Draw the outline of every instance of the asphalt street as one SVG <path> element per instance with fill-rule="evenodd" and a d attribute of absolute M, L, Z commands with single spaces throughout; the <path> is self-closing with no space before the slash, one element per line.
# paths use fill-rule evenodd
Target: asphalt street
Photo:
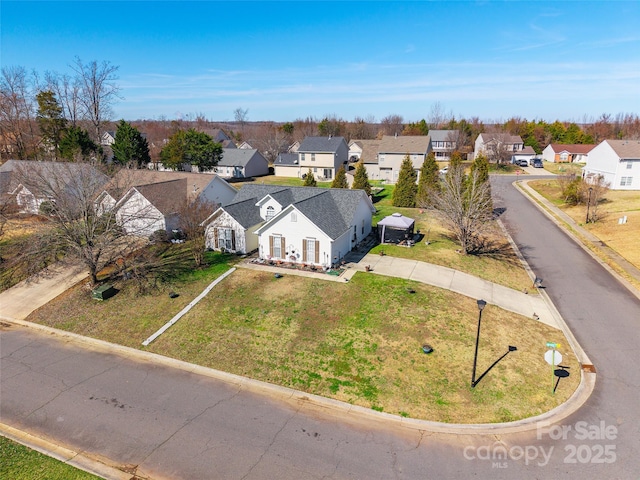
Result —
<path fill-rule="evenodd" d="M 100 350 L 17 326 L 3 326 L 0 333 L 0 422 L 55 440 L 74 450 L 111 461 L 115 465 L 137 466 L 138 474 L 149 478 L 210 479 L 308 479 L 547 478 L 637 478 L 640 474 L 640 430 L 638 353 L 640 302 L 511 185 L 515 177 L 492 178 L 495 206 L 506 208 L 501 217 L 536 274 L 544 279 L 544 286 L 599 372 L 594 394 L 578 412 L 558 425 L 540 425 L 538 430 L 509 435 L 476 435 L 456 429 L 449 434 L 402 428 L 373 417 L 346 416 L 338 410 L 317 407 L 302 400 L 284 401 L 201 375 Z"/>

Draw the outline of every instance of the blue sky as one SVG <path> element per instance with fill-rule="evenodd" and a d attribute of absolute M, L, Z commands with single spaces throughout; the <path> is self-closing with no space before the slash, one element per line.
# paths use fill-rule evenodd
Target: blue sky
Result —
<path fill-rule="evenodd" d="M 42 2 L 1 0 L 0 62 L 2 66 L 17 65 L 43 73 L 47 70 L 70 74 L 69 65 L 77 55 L 83 60 L 106 60 L 117 66 L 122 99 L 114 105 L 115 119 L 172 118 L 201 113 L 213 121 L 233 120 L 235 108 L 248 109 L 248 120 L 292 121 L 299 118 L 333 115 L 352 121 L 356 116 L 378 120 L 390 114 L 399 114 L 408 122 L 427 118 L 435 102 L 458 118 L 476 116 L 486 121 L 518 116 L 532 119 L 581 121 L 605 113 L 640 113 L 640 1 L 469 2 L 465 1 L 284 2 L 214 1 L 177 2 L 169 1 L 100 1 Z"/>

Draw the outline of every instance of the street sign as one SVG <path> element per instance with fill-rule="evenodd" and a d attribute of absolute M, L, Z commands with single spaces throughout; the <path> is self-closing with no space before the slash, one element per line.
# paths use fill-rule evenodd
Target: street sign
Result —
<path fill-rule="evenodd" d="M 562 357 L 561 353 L 555 350 L 549 350 L 545 353 L 544 357 L 546 362 L 553 366 L 555 366 L 561 363 L 562 361 Z"/>
<path fill-rule="evenodd" d="M 560 348 L 560 344 L 552 342 L 547 342 L 546 345 L 549 348 L 553 348 L 555 349 Z"/>

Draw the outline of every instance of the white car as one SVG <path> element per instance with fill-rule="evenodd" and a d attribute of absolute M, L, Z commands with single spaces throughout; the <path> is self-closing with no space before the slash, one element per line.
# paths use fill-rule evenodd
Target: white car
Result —
<path fill-rule="evenodd" d="M 439 170 L 439 173 L 443 175 L 445 175 L 448 171 L 449 167 L 447 166 L 445 166 L 445 167 Z"/>

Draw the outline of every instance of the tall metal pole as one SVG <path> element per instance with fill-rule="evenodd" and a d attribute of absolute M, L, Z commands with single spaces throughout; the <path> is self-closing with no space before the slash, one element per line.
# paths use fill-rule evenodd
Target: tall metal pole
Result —
<path fill-rule="evenodd" d="M 471 387 L 474 388 L 476 384 L 476 371 L 478 350 L 481 325 L 482 311 L 486 304 L 485 300 L 478 300 L 477 303 L 479 311 L 478 323 L 477 328 L 477 333 L 475 345 L 475 349 L 472 374 Z"/>

